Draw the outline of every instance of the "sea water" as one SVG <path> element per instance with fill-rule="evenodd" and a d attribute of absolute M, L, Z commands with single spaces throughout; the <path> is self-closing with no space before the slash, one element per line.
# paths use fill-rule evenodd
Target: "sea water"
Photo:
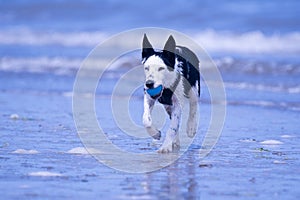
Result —
<path fill-rule="evenodd" d="M 31 1 L 5 1 L 1 3 L 0 12 L 1 25 L 0 30 L 0 71 L 17 72 L 29 72 L 63 74 L 75 74 L 84 59 L 94 47 L 116 33 L 130 29 L 150 26 L 168 28 L 183 32 L 201 45 L 208 53 L 222 72 L 226 88 L 237 92 L 254 92 L 260 94 L 269 94 L 265 97 L 259 96 L 259 100 L 255 99 L 255 95 L 248 95 L 246 104 L 264 104 L 273 105 L 287 109 L 299 110 L 299 101 L 300 85 L 299 81 L 300 67 L 299 55 L 300 45 L 299 2 L 294 0 L 283 1 L 218 1 L 217 4 L 211 1 L 202 1 L 192 0 L 187 2 L 179 1 L 173 1 L 129 2 L 104 0 L 100 2 L 92 1 L 78 1 L 74 2 L 62 1 L 41 2 Z M 234 98 L 229 93 L 228 100 Z M 234 102 L 242 100 L 239 96 Z M 283 101 L 288 101 L 285 105 Z M 270 99 L 270 95 L 274 97 Z"/>

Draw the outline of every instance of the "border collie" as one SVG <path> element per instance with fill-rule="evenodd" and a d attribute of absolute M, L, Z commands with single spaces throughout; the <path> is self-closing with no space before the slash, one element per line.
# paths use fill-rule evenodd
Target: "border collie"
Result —
<path fill-rule="evenodd" d="M 158 151 L 160 153 L 168 153 L 173 151 L 173 149 L 180 147 L 179 135 L 178 134 L 180 124 L 182 109 L 184 102 L 184 97 L 189 98 L 189 115 L 187 125 L 187 134 L 190 138 L 195 136 L 197 127 L 197 120 L 198 98 L 200 95 L 200 84 L 199 61 L 196 55 L 192 51 L 185 47 L 176 45 L 174 38 L 170 35 L 162 51 L 154 50 L 147 37 L 144 33 L 142 48 L 142 61 L 146 78 L 144 86 L 144 104 L 143 123 L 147 131 L 154 139 L 159 140 L 161 137 L 161 132 L 155 128 L 152 124 L 151 112 L 156 101 L 164 105 L 164 107 L 170 118 L 170 126 L 167 131 L 165 139 L 162 145 Z"/>

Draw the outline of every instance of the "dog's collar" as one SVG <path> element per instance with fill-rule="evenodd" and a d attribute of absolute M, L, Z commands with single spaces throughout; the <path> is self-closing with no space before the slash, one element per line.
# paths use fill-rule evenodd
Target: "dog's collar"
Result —
<path fill-rule="evenodd" d="M 173 85 L 172 84 L 170 88 L 172 92 L 176 92 L 175 91 L 180 81 L 181 77 L 180 73 L 177 73 L 177 76 L 175 81 Z"/>
<path fill-rule="evenodd" d="M 158 101 L 162 104 L 169 105 L 173 105 L 172 100 L 172 98 L 173 94 L 177 87 L 180 81 L 181 76 L 178 72 L 176 79 L 176 80 L 173 85 L 172 84 L 170 88 L 164 88 L 162 94 L 158 99 Z"/>

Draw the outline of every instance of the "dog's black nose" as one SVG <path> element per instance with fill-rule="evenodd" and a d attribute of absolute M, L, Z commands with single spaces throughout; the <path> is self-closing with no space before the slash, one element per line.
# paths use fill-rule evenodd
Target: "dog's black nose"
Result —
<path fill-rule="evenodd" d="M 152 89 L 154 85 L 154 81 L 152 80 L 147 80 L 145 84 L 147 88 L 151 89 L 151 87 Z"/>

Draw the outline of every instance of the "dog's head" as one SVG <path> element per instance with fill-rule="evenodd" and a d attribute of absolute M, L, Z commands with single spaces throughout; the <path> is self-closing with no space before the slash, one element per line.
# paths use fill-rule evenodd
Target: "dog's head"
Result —
<path fill-rule="evenodd" d="M 173 80 L 172 73 L 175 67 L 175 50 L 176 46 L 174 38 L 171 35 L 168 39 L 162 51 L 158 51 L 154 50 L 147 37 L 145 33 L 143 40 L 142 51 L 142 62 L 144 66 L 144 70 L 146 79 L 144 87 L 148 94 L 153 98 L 158 98 L 162 94 L 163 88 L 169 87 Z"/>

